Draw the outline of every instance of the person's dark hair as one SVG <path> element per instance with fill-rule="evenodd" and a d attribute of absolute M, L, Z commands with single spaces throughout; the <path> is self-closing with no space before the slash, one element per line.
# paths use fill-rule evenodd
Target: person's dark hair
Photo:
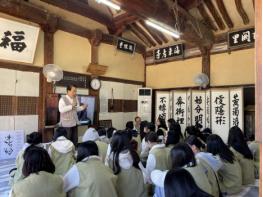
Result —
<path fill-rule="evenodd" d="M 185 131 L 185 135 L 184 133 L 185 137 L 186 137 L 190 135 L 193 135 L 199 137 L 200 133 L 199 134 L 200 131 L 196 128 L 198 127 L 193 126 L 190 126 L 186 127 Z"/>
<path fill-rule="evenodd" d="M 178 143 L 172 148 L 170 154 L 172 162 L 172 168 L 174 169 L 182 167 L 186 165 L 190 167 L 196 166 L 196 160 L 193 152 L 189 145 L 185 143 Z"/>
<path fill-rule="evenodd" d="M 27 143 L 32 145 L 36 145 L 40 143 L 42 143 L 42 134 L 39 132 L 33 132 L 29 134 L 26 136 L 26 141 Z"/>
<path fill-rule="evenodd" d="M 147 135 L 145 140 L 148 142 L 154 143 L 155 141 L 157 143 L 161 141 L 158 139 L 158 136 L 156 132 L 150 131 L 152 132 L 147 133 L 149 134 Z"/>
<path fill-rule="evenodd" d="M 151 131 L 152 132 L 156 131 L 155 130 L 155 124 L 154 124 L 150 122 L 149 122 L 143 127 L 145 127 Z"/>
<path fill-rule="evenodd" d="M 210 128 L 206 128 L 201 132 L 201 136 L 202 138 L 201 139 L 206 143 L 208 136 L 212 134 L 212 130 Z"/>
<path fill-rule="evenodd" d="M 134 125 L 133 121 L 128 121 L 126 124 L 126 129 L 134 130 L 132 129 L 134 129 Z"/>
<path fill-rule="evenodd" d="M 176 135 L 178 135 L 182 138 L 183 138 L 182 131 L 181 133 L 181 128 L 180 124 L 173 119 L 172 118 L 168 120 L 169 124 L 169 131 L 172 131 L 176 133 Z"/>
<path fill-rule="evenodd" d="M 22 172 L 25 177 L 29 176 L 32 173 L 37 173 L 41 171 L 45 171 L 53 174 L 55 171 L 55 166 L 52 161 L 48 153 L 45 149 L 35 146 L 30 145 L 25 151 L 23 156 L 24 160 L 23 169 L 22 167 Z"/>
<path fill-rule="evenodd" d="M 168 131 L 167 136 L 166 142 L 166 146 L 178 144 L 176 143 L 179 143 L 180 139 L 180 137 L 179 133 L 172 131 Z"/>
<path fill-rule="evenodd" d="M 53 141 L 54 141 L 58 140 L 56 139 L 62 136 L 66 138 L 67 138 L 67 132 L 65 128 L 61 127 L 57 128 L 55 132 L 53 137 Z"/>
<path fill-rule="evenodd" d="M 232 147 L 238 152 L 244 156 L 245 158 L 249 159 L 253 159 L 253 156 L 244 138 L 244 137 L 243 133 L 239 127 L 235 126 L 231 128 L 230 129 L 228 139 L 228 145 Z"/>
<path fill-rule="evenodd" d="M 116 131 L 113 136 L 110 144 L 111 148 L 111 153 L 113 157 L 113 164 L 112 166 L 114 174 L 119 174 L 121 170 L 121 168 L 119 164 L 119 154 L 123 151 L 127 150 L 131 150 L 130 145 L 130 140 L 125 132 L 126 131 Z"/>
<path fill-rule="evenodd" d="M 142 121 L 140 125 L 140 136 L 142 141 L 144 137 L 145 137 L 146 133 L 144 133 L 144 129 L 145 125 L 147 125 L 148 122 L 146 121 Z"/>
<path fill-rule="evenodd" d="M 227 146 L 223 141 L 220 136 L 219 136 L 215 134 L 211 134 L 207 139 L 207 152 L 212 153 L 214 155 L 219 155 L 221 159 L 225 161 L 230 163 L 234 163 L 235 157 L 233 153 Z"/>
<path fill-rule="evenodd" d="M 99 154 L 99 152 L 97 144 L 93 141 L 85 141 L 87 142 L 80 143 L 78 144 L 77 153 L 77 162 L 81 162 L 84 158 L 91 156 L 98 156 Z"/>
<path fill-rule="evenodd" d="M 199 140 L 196 136 L 192 135 L 190 137 L 189 135 L 185 141 L 186 143 L 192 146 L 193 145 L 194 145 L 199 149 L 201 150 L 206 148 L 206 145 L 205 144 L 200 141 L 202 140 Z"/>
<path fill-rule="evenodd" d="M 109 129 L 108 127 L 106 134 L 107 132 L 107 138 L 110 138 L 108 139 L 112 138 L 113 134 L 113 133 L 116 129 L 114 127 L 110 127 Z"/>
<path fill-rule="evenodd" d="M 186 170 L 182 168 L 178 168 L 180 169 L 175 169 L 168 171 L 165 178 L 164 185 L 165 196 L 168 197 L 212 197 L 211 195 L 201 190 L 197 185 L 190 173 Z"/>
<path fill-rule="evenodd" d="M 164 131 L 162 129 L 158 129 L 156 133 L 157 133 L 157 136 L 164 136 Z"/>
<path fill-rule="evenodd" d="M 106 129 L 103 127 L 99 127 L 98 126 L 97 131 L 100 137 L 101 136 L 106 136 Z"/>
<path fill-rule="evenodd" d="M 68 93 L 69 90 L 70 92 L 73 87 L 77 88 L 77 86 L 73 84 L 69 85 L 68 85 L 66 89 Z"/>
<path fill-rule="evenodd" d="M 158 129 L 161 128 L 165 129 L 166 131 L 168 129 L 166 124 L 165 119 L 164 119 L 160 117 L 158 117 L 158 119 L 160 123 L 160 125 L 158 125 Z"/>

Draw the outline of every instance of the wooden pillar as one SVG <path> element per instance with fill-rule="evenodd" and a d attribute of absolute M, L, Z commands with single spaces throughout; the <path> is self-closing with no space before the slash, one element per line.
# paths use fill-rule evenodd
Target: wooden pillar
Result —
<path fill-rule="evenodd" d="M 260 142 L 260 167 L 259 180 L 260 178 L 259 185 L 259 196 L 262 196 L 262 36 L 262 11 L 261 9 L 262 5 L 262 1 L 260 0 L 256 0 L 255 3 L 255 26 L 256 34 L 255 41 L 256 39 L 255 46 L 255 50 L 256 48 L 255 54 L 256 72 L 255 99 L 256 97 L 255 108 L 255 136 L 255 140 L 259 142 Z"/>
<path fill-rule="evenodd" d="M 44 141 L 46 141 L 48 137 L 46 135 L 45 131 L 46 111 L 46 100 L 47 96 L 53 92 L 53 85 L 52 83 L 48 83 L 46 78 L 45 77 L 41 71 L 40 76 L 40 93 L 39 112 L 39 129 L 43 136 Z M 53 28 L 53 30 L 48 26 L 46 26 L 43 28 L 44 32 L 44 65 L 54 63 L 54 34 L 55 30 Z"/>
<path fill-rule="evenodd" d="M 202 73 L 206 74 L 207 75 L 209 79 L 209 83 L 207 87 L 211 86 L 210 85 L 210 49 L 206 48 L 204 48 L 201 50 L 202 58 Z"/>

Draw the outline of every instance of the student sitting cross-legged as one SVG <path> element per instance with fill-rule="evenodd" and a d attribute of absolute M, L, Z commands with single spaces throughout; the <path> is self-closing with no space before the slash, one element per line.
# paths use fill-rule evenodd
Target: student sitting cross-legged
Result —
<path fill-rule="evenodd" d="M 112 173 L 112 170 L 103 164 L 98 154 L 98 148 L 95 142 L 91 141 L 87 141 L 82 143 L 78 145 L 77 152 L 77 163 L 68 171 L 64 177 L 64 191 L 68 192 L 68 196 L 73 197 L 118 197 L 117 193 L 116 188 L 117 177 Z"/>
<path fill-rule="evenodd" d="M 109 166 L 111 167 L 114 173 L 118 177 L 117 184 L 118 197 L 146 197 L 147 195 L 146 187 L 145 186 L 142 172 L 139 168 L 139 164 L 140 160 L 138 155 L 136 151 L 131 148 L 130 139 L 127 132 L 123 131 L 118 131 L 112 136 L 111 146 L 111 150 L 108 161 Z"/>
<path fill-rule="evenodd" d="M 48 151 L 51 158 L 56 168 L 55 174 L 61 175 L 64 176 L 67 171 L 72 167 L 75 162 L 74 157 L 75 151 L 75 147 L 73 143 L 69 140 L 67 138 L 67 132 L 65 128 L 61 127 L 56 130 L 54 135 L 53 138 L 54 141 L 51 144 Z"/>
<path fill-rule="evenodd" d="M 24 157 L 24 162 L 22 171 L 25 178 L 19 182 L 15 183 L 10 194 L 11 197 L 65 197 L 66 195 L 63 189 L 63 180 L 60 176 L 53 174 L 55 171 L 55 167 L 46 150 L 42 148 L 34 146 L 30 146 L 25 150 Z"/>

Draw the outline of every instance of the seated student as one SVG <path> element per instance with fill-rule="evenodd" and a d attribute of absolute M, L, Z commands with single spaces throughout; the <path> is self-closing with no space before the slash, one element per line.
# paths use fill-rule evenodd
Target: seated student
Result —
<path fill-rule="evenodd" d="M 172 169 L 184 168 L 186 170 L 191 174 L 199 188 L 200 188 L 204 191 L 210 194 L 212 193 L 212 189 L 210 184 L 201 166 L 197 164 L 194 154 L 191 149 L 189 145 L 185 143 L 179 143 L 173 147 L 171 151 Z M 155 180 L 161 179 L 163 177 L 156 177 L 154 171 L 151 175 L 152 180 L 155 185 L 158 185 L 158 183 L 156 184 Z M 159 175 L 162 171 L 157 171 Z"/>
<path fill-rule="evenodd" d="M 67 138 L 67 132 L 65 128 L 59 126 L 58 130 L 57 128 L 53 137 L 53 141 L 49 147 L 48 151 L 51 158 L 56 168 L 55 173 L 55 174 L 64 176 L 66 172 L 70 169 L 75 162 L 74 156 L 75 152 L 75 147 L 73 143 L 69 140 Z"/>
<path fill-rule="evenodd" d="M 148 121 L 145 121 L 145 120 L 141 122 L 140 125 L 140 132 L 141 142 L 146 135 L 146 133 L 144 131 L 145 126 L 148 124 Z"/>
<path fill-rule="evenodd" d="M 14 184 L 11 192 L 11 196 L 14 197 L 65 197 L 66 195 L 63 189 L 63 182 L 62 178 L 58 175 L 53 174 L 55 171 L 55 167 L 46 150 L 42 148 L 34 146 L 29 146 L 25 151 L 24 155 L 23 174 L 25 177 L 24 179 Z"/>
<path fill-rule="evenodd" d="M 39 147 L 43 147 L 42 142 L 42 137 L 41 133 L 37 132 L 33 132 L 26 136 L 26 142 L 23 147 L 18 154 L 16 158 L 16 167 L 15 174 L 13 180 L 11 180 L 11 184 L 13 184 L 23 179 L 24 177 L 23 172 L 22 174 L 23 163 L 24 165 L 24 160 L 23 156 L 25 149 L 31 145 L 37 146 Z"/>
<path fill-rule="evenodd" d="M 142 122 L 140 117 L 138 116 L 137 115 L 134 119 L 134 128 L 132 128 L 138 132 L 138 134 L 140 134 L 140 128 L 141 122 Z"/>
<path fill-rule="evenodd" d="M 165 119 L 164 119 L 160 117 L 158 117 L 156 121 L 156 125 L 158 129 L 162 129 L 164 133 L 166 133 L 168 129 L 166 124 Z"/>
<path fill-rule="evenodd" d="M 254 135 L 251 135 L 251 136 L 248 143 L 249 148 L 253 155 L 254 163 L 254 170 L 255 178 L 259 179 L 260 161 L 260 143 L 256 142 L 255 139 Z"/>
<path fill-rule="evenodd" d="M 129 131 L 132 135 L 133 140 L 135 140 L 137 145 L 137 148 L 136 150 L 139 154 L 141 150 L 141 141 L 140 136 L 139 136 L 137 131 L 135 130 L 134 129 L 134 125 L 132 121 L 128 121 L 126 124 L 126 131 Z"/>
<path fill-rule="evenodd" d="M 236 193 L 240 192 L 242 183 L 242 173 L 241 168 L 233 153 L 218 135 L 212 134 L 207 139 L 207 152 L 211 153 L 215 156 L 219 157 L 224 165 L 218 170 L 218 172 L 220 187 L 222 192 L 227 194 L 227 195 Z"/>
<path fill-rule="evenodd" d="M 163 143 L 164 143 L 164 139 L 166 135 L 166 133 L 163 133 L 165 132 L 161 129 L 157 129 L 156 133 L 158 137 L 159 140 Z"/>
<path fill-rule="evenodd" d="M 103 163 L 105 160 L 107 152 L 108 144 L 101 141 L 100 142 L 100 137 L 97 131 L 93 128 L 89 128 L 85 133 L 83 137 L 82 142 L 90 141 L 94 141 L 97 145 L 99 150 L 99 155 L 102 159 Z"/>
<path fill-rule="evenodd" d="M 163 197 L 212 197 L 211 195 L 205 192 L 199 188 L 191 174 L 186 170 L 183 168 L 179 168 L 177 169 L 173 169 L 168 171 L 164 171 L 164 172 L 156 170 L 152 172 L 152 176 L 151 176 L 153 181 L 158 187 L 163 188 L 164 188 L 164 192 Z"/>
<path fill-rule="evenodd" d="M 109 139 L 106 135 L 106 129 L 103 127 L 99 127 L 98 126 L 97 131 L 99 135 L 100 141 L 105 143 L 108 144 L 109 144 Z"/>
<path fill-rule="evenodd" d="M 202 140 L 205 144 L 206 142 L 206 141 L 208 137 L 208 136 L 212 134 L 212 130 L 210 128 L 206 128 L 201 132 L 202 136 Z"/>
<path fill-rule="evenodd" d="M 77 162 L 67 173 L 64 177 L 64 191 L 68 193 L 69 196 L 74 197 L 117 197 L 116 186 L 117 178 L 108 167 L 105 166 L 98 155 L 98 148 L 95 142 L 91 141 L 87 141 L 79 144 L 77 150 L 78 154 L 77 155 Z"/>
<path fill-rule="evenodd" d="M 141 146 L 141 150 L 140 157 L 142 162 L 145 163 L 147 159 L 149 152 L 150 148 L 147 143 L 146 140 L 146 136 L 151 132 L 155 132 L 155 125 L 153 123 L 149 123 L 148 121 L 148 123 L 144 125 L 144 129 L 143 131 L 145 135 L 145 136 L 142 140 Z"/>
<path fill-rule="evenodd" d="M 203 152 L 201 151 L 205 149 L 205 145 L 195 136 L 191 135 L 186 139 L 186 143 L 190 146 L 194 154 L 197 161 L 200 166 L 202 166 L 203 170 L 207 177 L 212 189 L 212 195 L 215 197 L 219 197 L 221 194 L 221 192 L 217 176 L 217 171 L 221 168 L 223 164 L 220 159 L 218 159 L 215 155 L 214 157 L 211 153 Z"/>
<path fill-rule="evenodd" d="M 181 130 L 181 127 L 179 123 L 177 122 L 172 118 L 170 119 L 168 119 L 168 128 L 169 130 L 167 131 L 172 131 L 176 133 L 176 136 L 180 136 L 180 141 L 182 142 L 184 138 L 183 137 Z"/>
<path fill-rule="evenodd" d="M 243 133 L 239 127 L 235 126 L 229 129 L 228 144 L 231 148 L 230 147 L 231 150 L 234 154 L 236 159 L 239 163 L 241 167 L 242 171 L 242 184 L 244 185 L 251 184 L 255 182 L 254 165 L 252 152 L 250 150 L 244 138 L 244 137 Z"/>
<path fill-rule="evenodd" d="M 114 135 L 112 139 L 111 146 L 111 152 L 109 158 L 109 165 L 113 171 L 115 175 L 119 176 L 118 177 L 117 184 L 118 197 L 146 197 L 147 194 L 144 182 L 143 175 L 139 168 L 139 161 L 140 163 L 139 157 L 135 151 L 131 149 L 130 144 L 130 140 L 124 131 L 117 131 Z"/>
<path fill-rule="evenodd" d="M 111 128 L 108 128 L 106 134 L 109 142 L 109 144 L 113 135 L 114 131 L 115 131 L 117 130 L 113 127 L 109 127 Z"/>
<path fill-rule="evenodd" d="M 185 130 L 184 136 L 185 138 L 185 140 L 188 136 L 193 135 L 197 137 L 201 136 L 200 135 L 199 133 L 200 131 L 196 128 L 198 127 L 192 126 L 187 126 Z"/>
<path fill-rule="evenodd" d="M 148 158 L 146 164 L 146 178 L 147 182 L 151 183 L 150 176 L 151 172 L 155 169 L 162 170 L 167 170 L 169 169 L 169 165 L 167 155 L 167 149 L 165 148 L 165 144 L 161 143 L 160 142 L 156 133 L 157 132 L 150 132 L 147 136 L 146 138 L 148 146 L 150 147 L 150 150 Z"/>

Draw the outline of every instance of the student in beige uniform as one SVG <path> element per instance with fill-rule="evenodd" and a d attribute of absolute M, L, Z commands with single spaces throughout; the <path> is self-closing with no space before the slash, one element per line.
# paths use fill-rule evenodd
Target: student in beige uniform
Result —
<path fill-rule="evenodd" d="M 130 144 L 130 140 L 126 132 L 121 131 L 117 131 L 114 135 L 112 139 L 111 146 L 111 152 L 109 158 L 109 165 L 112 169 L 114 173 L 118 177 L 117 184 L 118 197 L 147 197 L 147 192 L 146 187 L 144 183 L 143 175 L 139 167 L 140 160 L 138 155 L 136 151 L 131 148 Z"/>
<path fill-rule="evenodd" d="M 55 171 L 55 167 L 46 150 L 42 148 L 34 146 L 29 146 L 25 151 L 24 157 L 23 174 L 25 177 L 24 179 L 14 184 L 14 185 L 10 194 L 11 197 L 65 197 L 66 195 L 63 189 L 63 181 L 61 177 L 52 173 L 56 172 Z"/>
<path fill-rule="evenodd" d="M 100 137 L 96 129 L 91 127 L 89 127 L 86 131 L 84 135 L 83 134 L 82 142 L 90 141 L 94 141 L 97 145 L 99 150 L 99 155 L 102 159 L 103 163 L 104 162 L 106 157 L 108 145 L 107 143 L 100 141 Z"/>
<path fill-rule="evenodd" d="M 233 153 L 218 135 L 212 134 L 207 139 L 207 152 L 211 153 L 215 156 L 219 157 L 224 165 L 218 170 L 218 174 L 220 185 L 220 187 L 222 192 L 227 194 L 228 195 L 237 193 L 241 191 L 242 181 L 242 173 L 241 168 Z"/>
<path fill-rule="evenodd" d="M 102 163 L 101 159 L 98 155 L 98 148 L 95 142 L 91 141 L 80 143 L 77 150 L 78 151 L 77 158 L 77 162 L 68 172 L 64 177 L 64 191 L 67 192 L 69 197 L 118 197 L 116 189 L 117 177 L 113 174 L 111 169 L 107 167 Z"/>
<path fill-rule="evenodd" d="M 255 140 L 253 136 L 252 139 L 253 137 L 252 142 L 251 140 L 248 144 L 249 148 L 253 155 L 254 165 L 254 170 L 255 178 L 259 179 L 257 178 L 259 178 L 260 168 L 260 143 L 259 143 L 255 141 L 253 140 Z"/>
<path fill-rule="evenodd" d="M 37 132 L 32 132 L 31 134 L 27 135 L 27 141 L 24 145 L 22 149 L 18 154 L 16 160 L 16 170 L 14 172 L 15 174 L 10 176 L 13 177 L 13 179 L 11 178 L 11 185 L 12 185 L 17 182 L 23 179 L 24 177 L 23 172 L 22 174 L 23 163 L 24 165 L 24 160 L 23 155 L 25 151 L 25 149 L 31 145 L 37 146 L 39 147 L 43 147 L 42 143 L 42 137 L 41 133 Z M 14 173 L 10 173 L 12 174 Z"/>
<path fill-rule="evenodd" d="M 212 189 L 207 177 L 204 172 L 202 168 L 199 164 L 197 164 L 194 154 L 189 145 L 185 143 L 178 143 L 178 144 L 174 146 L 171 150 L 172 169 L 176 169 L 183 168 L 189 172 L 191 174 L 199 188 L 203 190 L 203 191 L 207 193 L 212 194 Z M 158 180 L 162 178 L 163 177 L 158 177 L 158 174 L 162 174 L 163 171 L 153 171 L 152 175 L 151 173 L 151 178 L 154 184 L 158 186 Z M 159 191 L 159 193 L 163 193 L 163 191 Z M 160 196 L 164 196 L 162 195 L 157 195 Z"/>
<path fill-rule="evenodd" d="M 56 168 L 55 173 L 55 174 L 59 175 L 64 176 L 67 171 L 72 167 L 75 162 L 74 156 L 75 154 L 75 147 L 73 143 L 69 140 L 67 138 L 67 132 L 65 128 L 59 127 L 55 132 L 53 139 L 54 140 L 49 147 L 48 151 L 51 158 Z"/>
<path fill-rule="evenodd" d="M 252 152 L 250 150 L 244 138 L 244 137 L 243 133 L 239 127 L 235 126 L 230 129 L 228 139 L 228 144 L 231 148 L 231 149 L 240 165 L 242 170 L 242 183 L 243 185 L 252 184 L 255 182 L 254 165 Z"/>
<path fill-rule="evenodd" d="M 220 186 L 219 185 L 219 181 L 217 176 L 217 172 L 223 165 L 223 164 L 220 159 L 210 153 L 204 152 L 201 151 L 204 150 L 205 150 L 205 144 L 204 144 L 195 136 L 191 135 L 186 139 L 186 143 L 190 145 L 191 148 L 195 155 L 197 162 L 202 168 L 207 177 L 212 189 L 212 195 L 215 197 L 219 197 L 221 194 Z"/>

